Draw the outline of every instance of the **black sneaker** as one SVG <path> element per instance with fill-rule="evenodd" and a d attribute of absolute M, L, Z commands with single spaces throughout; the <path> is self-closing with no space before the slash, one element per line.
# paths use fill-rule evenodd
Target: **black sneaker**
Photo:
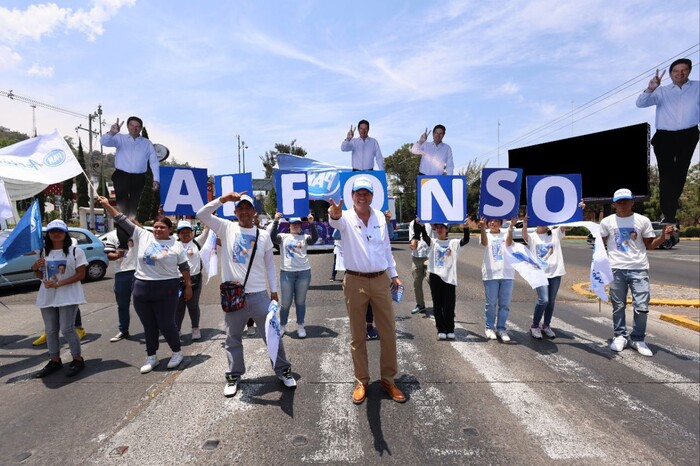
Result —
<path fill-rule="evenodd" d="M 35 378 L 41 378 L 45 377 L 50 374 L 59 370 L 62 369 L 63 365 L 61 361 L 57 362 L 50 360 L 44 368 L 35 375 Z"/>
<path fill-rule="evenodd" d="M 75 376 L 82 371 L 85 367 L 85 363 L 83 359 L 77 360 L 74 359 L 69 365 L 68 372 L 67 370 L 66 377 L 73 377 Z"/>

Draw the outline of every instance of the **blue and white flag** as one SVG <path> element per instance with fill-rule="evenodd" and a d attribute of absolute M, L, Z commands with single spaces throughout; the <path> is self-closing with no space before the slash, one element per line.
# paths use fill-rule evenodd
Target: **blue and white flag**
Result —
<path fill-rule="evenodd" d="M 213 231 L 209 230 L 208 236 L 200 251 L 200 257 L 202 262 L 202 266 L 207 274 L 207 279 L 206 284 L 208 284 L 210 279 L 218 274 L 218 258 L 216 241 L 217 237 Z"/>
<path fill-rule="evenodd" d="M 352 171 L 351 167 L 336 166 L 305 157 L 301 157 L 288 154 L 278 154 L 276 157 L 276 167 L 273 168 L 273 172 L 282 171 L 302 171 L 307 173 L 308 179 L 309 200 L 323 200 L 328 201 L 332 198 L 337 203 L 342 196 L 340 189 L 341 186 L 339 173 L 343 172 Z"/>
<path fill-rule="evenodd" d="M 539 287 L 548 285 L 548 280 L 539 262 L 524 245 L 514 242 L 511 246 L 505 248 L 505 259 L 506 263 L 515 269 L 520 275 L 534 289 Z"/>
<path fill-rule="evenodd" d="M 0 268 L 7 264 L 11 260 L 15 258 L 34 251 L 38 251 L 43 248 L 42 227 L 41 217 L 38 200 L 35 198 L 30 207 L 20 220 L 7 239 L 0 247 Z"/>
<path fill-rule="evenodd" d="M 55 129 L 53 133 L 24 140 L 12 145 L 0 148 L 0 175 L 5 179 L 51 184 L 63 181 L 83 173 L 82 169 L 77 159 L 59 132 Z"/>
<path fill-rule="evenodd" d="M 600 225 L 594 222 L 588 221 L 583 221 L 579 222 L 573 222 L 561 225 L 559 226 L 574 227 L 580 226 L 589 230 L 595 239 L 590 271 L 590 289 L 603 301 L 608 302 L 608 296 L 605 289 L 606 285 L 613 281 L 613 275 L 606 249 L 600 233 Z"/>
<path fill-rule="evenodd" d="M 280 340 L 282 335 L 277 313 L 279 306 L 277 301 L 272 300 L 269 305 L 265 323 L 265 327 L 267 347 L 273 370 L 275 368 Z"/>

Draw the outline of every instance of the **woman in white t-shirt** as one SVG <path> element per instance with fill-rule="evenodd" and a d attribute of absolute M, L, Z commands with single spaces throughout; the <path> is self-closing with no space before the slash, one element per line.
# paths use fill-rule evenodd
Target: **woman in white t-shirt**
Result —
<path fill-rule="evenodd" d="M 514 280 L 514 269 L 505 262 L 505 248 L 512 246 L 512 233 L 516 219 L 512 219 L 507 232 L 501 232 L 502 220 L 481 218 L 478 225 L 480 229 L 480 244 L 485 248 L 482 266 L 482 277 L 485 290 L 485 334 L 488 339 L 495 340 L 500 337 L 501 341 L 505 343 L 510 341 L 506 326 L 509 314 Z"/>
<path fill-rule="evenodd" d="M 99 196 L 99 202 L 121 227 L 133 238 L 137 259 L 132 296 L 134 308 L 143 325 L 146 342 L 147 356 L 144 364 L 140 370 L 142 374 L 150 373 L 159 363 L 156 353 L 159 346 L 159 332 L 163 336 L 173 352 L 167 367 L 171 369 L 179 366 L 183 359 L 179 334 L 175 320 L 181 272 L 185 284 L 183 292 L 186 301 L 192 297 L 192 290 L 187 255 L 180 242 L 176 242 L 171 236 L 172 222 L 168 217 L 157 217 L 154 221 L 152 233 L 134 223 L 110 205 L 109 200 Z"/>
<path fill-rule="evenodd" d="M 556 334 L 550 327 L 556 298 L 560 285 L 562 276 L 566 274 L 561 245 L 561 241 L 565 234 L 566 227 L 560 227 L 551 229 L 547 226 L 537 226 L 535 234 L 527 234 L 527 216 L 523 220 L 522 237 L 535 258 L 539 261 L 548 279 L 548 285 L 536 288 L 537 300 L 534 310 L 533 321 L 530 329 L 531 337 L 542 340 L 543 334 L 549 338 L 555 338 Z M 540 328 L 540 323 L 544 315 L 544 320 Z"/>
<path fill-rule="evenodd" d="M 464 236 L 460 239 L 448 239 L 449 225 L 441 223 L 434 224 L 436 237 L 431 239 L 424 226 L 416 219 L 413 224 L 413 234 L 412 239 L 418 241 L 422 238 L 428 247 L 428 261 L 427 270 L 429 274 L 429 282 L 433 303 L 433 311 L 439 340 L 455 340 L 454 328 L 457 278 L 457 261 L 460 250 L 470 241 L 468 219 L 464 223 Z"/>
<path fill-rule="evenodd" d="M 281 293 L 280 322 L 283 334 L 285 332 L 292 301 L 294 299 L 296 311 L 297 333 L 299 338 L 306 338 L 306 332 L 304 327 L 306 306 L 306 296 L 311 280 L 311 267 L 307 255 L 307 246 L 316 242 L 318 237 L 313 215 L 309 214 L 308 219 L 311 234 L 304 234 L 302 230 L 302 223 L 301 218 L 289 218 L 289 225 L 290 233 L 278 233 L 279 220 L 283 217 L 281 213 L 277 212 L 270 233 L 272 242 L 280 246 L 280 289 Z"/>
<path fill-rule="evenodd" d="M 35 377 L 42 378 L 63 368 L 60 356 L 59 329 L 68 343 L 73 359 L 66 374 L 67 377 L 75 376 L 84 369 L 85 364 L 81 354 L 80 340 L 74 324 L 79 305 L 86 302 L 80 281 L 85 277 L 87 262 L 84 250 L 72 245 L 66 224 L 60 220 L 54 220 L 47 225 L 44 243 L 44 256 L 37 260 L 32 266 L 35 275 L 42 280 L 37 297 L 36 304 L 40 308 L 45 327 L 45 331 L 50 361 Z"/>
<path fill-rule="evenodd" d="M 186 300 L 184 294 L 181 294 L 178 301 L 176 311 L 176 320 L 178 331 L 181 331 L 186 309 L 189 313 L 192 331 L 191 336 L 192 341 L 196 341 L 201 339 L 201 332 L 199 327 L 200 313 L 201 315 L 199 302 L 203 284 L 202 277 L 202 261 L 200 255 L 200 250 L 208 238 L 209 230 L 208 226 L 198 237 L 194 238 L 194 230 L 190 222 L 186 220 L 179 220 L 177 227 L 177 234 L 182 246 L 186 253 L 190 269 L 189 271 L 192 289 L 192 295 L 190 299 Z M 181 279 L 180 288 L 184 289 L 185 284 L 184 279 Z"/>

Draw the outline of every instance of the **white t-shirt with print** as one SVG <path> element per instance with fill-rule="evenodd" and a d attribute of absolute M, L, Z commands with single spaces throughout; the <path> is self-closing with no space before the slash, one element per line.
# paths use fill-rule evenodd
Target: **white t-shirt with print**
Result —
<path fill-rule="evenodd" d="M 445 283 L 457 286 L 457 261 L 459 253 L 461 249 L 460 245 L 461 239 L 444 240 L 432 239 L 429 247 L 428 262 L 427 268 L 428 272 L 438 275 Z"/>
<path fill-rule="evenodd" d="M 280 246 L 281 260 L 280 269 L 286 271 L 298 271 L 309 270 L 311 267 L 307 255 L 307 239 L 312 236 L 304 234 L 295 235 L 287 233 L 277 233 L 280 240 Z"/>
<path fill-rule="evenodd" d="M 534 233 L 528 233 L 528 238 L 527 245 L 533 255 L 539 262 L 548 278 L 562 276 L 566 274 L 561 246 L 561 241 L 564 236 L 564 231 L 560 228 L 555 228 L 551 230 L 551 235 Z"/>
<path fill-rule="evenodd" d="M 136 227 L 133 234 L 134 244 L 133 250 L 136 250 L 138 260 L 135 274 L 135 278 L 142 280 L 152 281 L 159 280 L 166 280 L 180 277 L 180 274 L 178 265 L 187 262 L 187 256 L 180 242 L 171 238 L 165 239 L 156 239 L 152 233 L 140 227 Z"/>
<path fill-rule="evenodd" d="M 621 217 L 614 214 L 604 218 L 600 224 L 600 233 L 603 238 L 607 237 L 607 249 L 610 265 L 613 269 L 636 270 L 648 269 L 649 265 L 645 246 L 643 238 L 656 238 L 649 218 L 642 215 L 635 213 L 627 217 Z"/>
<path fill-rule="evenodd" d="M 416 249 L 411 251 L 412 257 L 423 258 L 428 257 L 429 251 L 429 247 L 427 243 L 421 238 L 418 240 Z M 415 220 L 412 220 L 409 224 L 408 230 L 409 232 L 409 239 L 412 239 L 414 234 L 414 228 Z M 435 237 L 434 232 L 429 224 L 424 226 L 428 229 L 428 234 L 433 241 Z"/>
<path fill-rule="evenodd" d="M 507 232 L 497 233 L 486 232 L 487 242 L 484 252 L 482 267 L 482 280 L 505 279 L 514 279 L 514 269 L 505 262 L 505 244 Z"/>
<path fill-rule="evenodd" d="M 45 280 L 61 281 L 74 276 L 78 267 L 88 264 L 84 251 L 80 247 L 70 246 L 67 256 L 61 249 L 57 250 L 52 250 L 45 258 L 46 262 L 44 274 Z M 81 282 L 79 281 L 56 288 L 52 288 L 46 289 L 42 282 L 37 297 L 36 305 L 41 308 L 50 307 L 56 307 L 86 303 Z"/>
<path fill-rule="evenodd" d="M 198 275 L 201 271 L 201 264 L 200 249 L 194 241 L 191 241 L 187 243 L 180 242 L 181 246 L 185 252 L 188 262 L 190 270 L 190 276 Z"/>
<path fill-rule="evenodd" d="M 113 261 L 114 267 L 114 273 L 116 274 L 121 272 L 134 271 L 136 267 L 137 259 L 136 251 L 133 247 L 129 247 L 129 249 L 125 251 L 122 257 Z M 116 229 L 107 233 L 105 241 L 105 253 L 115 253 L 118 249 L 119 241 Z"/>

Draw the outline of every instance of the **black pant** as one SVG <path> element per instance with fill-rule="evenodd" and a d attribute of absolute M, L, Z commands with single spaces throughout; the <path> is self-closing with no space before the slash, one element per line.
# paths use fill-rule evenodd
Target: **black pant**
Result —
<path fill-rule="evenodd" d="M 660 201 L 662 213 L 666 221 L 670 223 L 676 223 L 676 213 L 679 206 L 679 199 L 683 190 L 692 156 L 699 139 L 700 132 L 696 126 L 683 130 L 675 131 L 657 130 L 651 141 L 656 155 L 659 172 L 659 179 Z"/>
<path fill-rule="evenodd" d="M 163 336 L 173 352 L 179 352 L 181 348 L 180 339 L 175 316 L 178 297 L 179 278 L 164 280 L 143 280 L 135 279 L 132 296 L 135 310 L 140 319 L 144 329 L 147 351 L 147 355 L 155 355 L 159 345 L 159 332 Z"/>
<path fill-rule="evenodd" d="M 429 273 L 429 283 L 431 291 L 433 303 L 433 313 L 435 318 L 436 326 L 438 333 L 454 333 L 455 308 L 456 296 L 456 286 L 445 282 L 437 274 Z"/>
<path fill-rule="evenodd" d="M 146 177 L 145 173 L 133 174 L 116 169 L 111 177 L 114 184 L 115 196 L 116 197 L 117 209 L 128 217 L 132 217 L 136 215 L 141 195 L 143 191 Z"/>

